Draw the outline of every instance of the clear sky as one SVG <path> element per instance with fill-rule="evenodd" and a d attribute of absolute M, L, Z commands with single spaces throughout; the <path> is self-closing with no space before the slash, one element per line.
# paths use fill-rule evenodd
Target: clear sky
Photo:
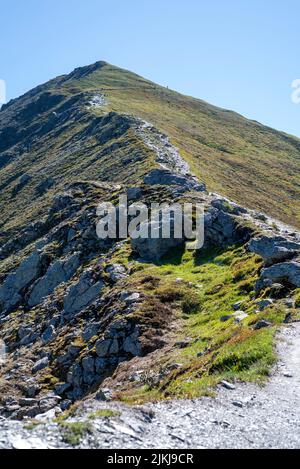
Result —
<path fill-rule="evenodd" d="M 101 60 L 129 69 L 158 83 L 237 112 L 278 129 L 300 136 L 300 105 L 292 102 L 292 82 L 300 77 L 300 0 L 294 0 L 25 0 L 0 0 L 0 78 L 6 82 L 8 99 L 18 96 L 36 85 L 61 74 L 70 72 L 73 68 Z"/>

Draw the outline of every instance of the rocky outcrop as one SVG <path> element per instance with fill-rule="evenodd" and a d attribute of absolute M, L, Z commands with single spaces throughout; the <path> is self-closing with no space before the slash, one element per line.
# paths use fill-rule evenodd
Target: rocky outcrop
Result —
<path fill-rule="evenodd" d="M 185 175 L 178 173 L 173 172 L 167 169 L 154 169 L 148 174 L 144 177 L 144 183 L 150 185 L 178 186 L 180 186 L 182 191 L 199 191 L 201 192 L 206 190 L 205 184 L 201 184 L 197 179 L 190 175 Z"/>
<path fill-rule="evenodd" d="M 66 380 L 70 387 L 66 394 L 68 398 L 75 399 L 83 395 L 85 389 L 101 381 L 104 377 L 115 369 L 119 363 L 126 361 L 133 357 L 141 355 L 141 346 L 139 341 L 140 333 L 138 327 L 129 321 L 123 320 L 119 320 L 113 322 L 106 330 L 104 336 L 96 341 L 95 348 L 96 354 L 90 354 L 86 355 L 78 362 L 71 366 L 67 374 Z"/>
<path fill-rule="evenodd" d="M 72 316 L 82 310 L 89 306 L 100 294 L 105 285 L 104 281 L 102 280 L 95 281 L 92 271 L 87 271 L 82 274 L 77 283 L 70 286 L 65 296 L 64 301 L 64 317 Z"/>
<path fill-rule="evenodd" d="M 35 282 L 31 290 L 30 295 L 28 301 L 28 305 L 32 307 L 40 303 L 49 295 L 54 291 L 57 286 L 69 280 L 73 276 L 80 264 L 80 257 L 78 253 L 67 258 L 58 260 L 53 264 L 49 268 L 44 277 Z"/>
<path fill-rule="evenodd" d="M 108 273 L 110 280 L 114 283 L 115 283 L 123 279 L 128 275 L 127 272 L 126 268 L 122 265 L 120 264 L 113 264 L 106 267 L 106 272 Z"/>
<path fill-rule="evenodd" d="M 263 269 L 259 280 L 256 285 L 256 290 L 261 290 L 262 288 L 271 287 L 275 283 L 280 283 L 289 285 L 290 287 L 299 288 L 300 286 L 300 261 L 293 261 L 275 264 L 269 268 Z"/>
<path fill-rule="evenodd" d="M 254 252 L 263 258 L 266 266 L 270 266 L 276 263 L 283 262 L 296 256 L 300 251 L 300 243 L 295 242 L 285 238 L 281 236 L 260 236 L 260 237 L 252 239 L 249 243 L 248 247 L 250 252 Z"/>
<path fill-rule="evenodd" d="M 21 292 L 29 286 L 34 280 L 38 275 L 41 262 L 41 257 L 39 251 L 35 251 L 27 258 L 26 258 L 16 270 L 15 272 L 9 274 L 0 288 L 0 311 L 5 312 L 16 306 L 20 302 L 22 298 Z"/>
<path fill-rule="evenodd" d="M 248 241 L 254 229 L 246 223 L 243 219 L 236 214 L 229 211 L 225 211 L 222 207 L 220 208 L 214 204 L 211 205 L 205 214 L 204 219 L 205 241 L 206 245 L 212 244 L 216 246 L 220 246 L 224 247 L 239 243 L 242 243 Z"/>
<path fill-rule="evenodd" d="M 143 237 L 131 238 L 131 244 L 133 251 L 137 253 L 140 257 L 146 261 L 156 262 L 160 260 L 171 248 L 175 248 L 183 245 L 185 240 L 183 235 L 180 237 L 175 237 L 174 230 L 174 213 L 172 213 L 170 217 L 170 237 L 163 237 L 162 231 L 165 220 L 152 220 L 141 225 L 141 232 L 144 225 L 145 229 L 145 233 L 149 233 L 147 237 Z"/>

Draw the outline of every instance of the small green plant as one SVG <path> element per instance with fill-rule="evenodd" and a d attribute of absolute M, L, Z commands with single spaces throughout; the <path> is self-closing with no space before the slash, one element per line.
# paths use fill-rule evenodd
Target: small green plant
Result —
<path fill-rule="evenodd" d="M 182 302 L 182 310 L 184 314 L 193 314 L 199 312 L 200 307 L 201 305 L 200 296 L 196 292 L 190 291 L 186 292 L 184 298 Z"/>
<path fill-rule="evenodd" d="M 89 417 L 90 420 L 94 420 L 100 418 L 107 418 L 118 417 L 120 414 L 120 412 L 114 410 L 108 409 L 102 409 L 95 411 L 96 412 L 90 414 Z"/>
<path fill-rule="evenodd" d="M 92 425 L 88 422 L 64 422 L 60 424 L 62 434 L 62 438 L 64 442 L 74 447 L 79 445 L 83 437 L 92 431 Z"/>

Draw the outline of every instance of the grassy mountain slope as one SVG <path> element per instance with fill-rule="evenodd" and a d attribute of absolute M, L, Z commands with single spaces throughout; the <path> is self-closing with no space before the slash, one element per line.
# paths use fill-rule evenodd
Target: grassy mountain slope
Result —
<path fill-rule="evenodd" d="M 246 206 L 263 211 L 294 226 L 300 226 L 300 140 L 244 118 L 236 113 L 212 106 L 203 101 L 185 96 L 157 85 L 129 72 L 107 64 L 93 73 L 83 78 L 76 85 L 82 89 L 91 91 L 99 88 L 104 91 L 108 101 L 108 108 L 117 112 L 131 113 L 147 120 L 169 135 L 182 154 L 189 162 L 195 174 L 207 183 L 209 190 L 216 191 Z M 73 83 L 68 85 L 72 90 Z"/>

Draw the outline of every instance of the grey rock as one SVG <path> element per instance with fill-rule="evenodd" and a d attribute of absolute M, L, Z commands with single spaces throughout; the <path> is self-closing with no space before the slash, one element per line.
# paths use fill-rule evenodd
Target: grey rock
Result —
<path fill-rule="evenodd" d="M 263 299 L 265 300 L 258 301 L 256 304 L 260 310 L 261 311 L 265 310 L 267 308 L 272 305 L 273 305 L 273 300 L 271 299 Z"/>
<path fill-rule="evenodd" d="M 26 417 L 30 418 L 34 418 L 38 415 L 40 414 L 40 408 L 37 404 L 36 406 L 28 407 L 24 407 L 17 411 L 15 415 L 16 419 L 22 420 L 23 419 Z"/>
<path fill-rule="evenodd" d="M 72 405 L 72 401 L 67 399 L 65 400 L 64 400 L 60 403 L 60 407 L 63 412 L 69 409 Z"/>
<path fill-rule="evenodd" d="M 150 185 L 180 186 L 183 190 L 188 191 L 200 191 L 202 192 L 206 190 L 206 187 L 204 183 L 200 183 L 196 178 L 190 175 L 186 174 L 186 175 L 173 172 L 169 170 L 165 169 L 154 169 L 144 177 L 144 183 Z"/>
<path fill-rule="evenodd" d="M 80 388 L 82 384 L 83 375 L 83 371 L 79 363 L 75 364 L 75 366 L 74 364 L 68 373 L 67 378 L 67 383 L 71 384 L 76 388 Z"/>
<path fill-rule="evenodd" d="M 95 399 L 101 401 L 106 401 L 110 400 L 112 394 L 112 390 L 108 388 L 100 388 L 96 394 Z"/>
<path fill-rule="evenodd" d="M 275 264 L 268 268 L 263 269 L 259 280 L 256 285 L 256 290 L 260 290 L 266 286 L 267 282 L 276 283 L 286 283 L 295 287 L 298 288 L 300 287 L 300 263 L 296 261 L 290 261 L 288 262 Z"/>
<path fill-rule="evenodd" d="M 111 345 L 112 344 L 112 340 L 105 339 L 101 339 L 96 342 L 96 352 L 99 357 L 102 358 L 107 356 Z"/>
<path fill-rule="evenodd" d="M 98 334 L 99 331 L 101 326 L 100 323 L 91 323 L 93 324 L 88 324 L 82 334 L 82 337 L 85 342 L 87 342 L 91 339 Z"/>
<path fill-rule="evenodd" d="M 113 265 L 109 265 L 106 269 L 106 271 L 109 275 L 110 280 L 115 283 L 123 279 L 127 276 L 127 272 L 125 267 L 123 265 L 119 264 L 111 264 Z"/>
<path fill-rule="evenodd" d="M 235 316 L 231 315 L 223 315 L 220 319 L 221 322 L 226 322 L 233 318 Z"/>
<path fill-rule="evenodd" d="M 64 311 L 66 316 L 75 314 L 86 308 L 98 298 L 101 292 L 105 285 L 104 281 L 100 280 L 96 282 L 93 280 L 91 272 L 85 272 L 80 278 L 78 282 L 72 285 L 68 290 L 64 299 Z"/>
<path fill-rule="evenodd" d="M 111 347 L 110 345 L 109 353 L 112 354 L 116 354 L 114 355 L 118 354 L 119 350 L 118 340 L 116 339 L 115 338 L 112 342 Z"/>
<path fill-rule="evenodd" d="M 243 300 L 236 302 L 233 306 L 233 310 L 236 311 L 240 310 L 242 305 L 245 303 L 245 300 Z"/>
<path fill-rule="evenodd" d="M 248 317 L 248 314 L 243 311 L 237 311 L 234 315 L 235 319 L 235 323 L 239 323 L 241 322 Z"/>
<path fill-rule="evenodd" d="M 294 309 L 295 307 L 295 300 L 292 298 L 288 298 L 284 301 L 284 305 L 289 309 Z"/>
<path fill-rule="evenodd" d="M 254 330 L 259 330 L 261 329 L 270 327 L 272 324 L 266 320 L 262 319 L 263 320 L 259 320 L 256 324 L 255 323 Z"/>
<path fill-rule="evenodd" d="M 128 201 L 135 201 L 141 198 L 142 194 L 142 189 L 139 187 L 130 187 L 128 188 L 127 189 L 127 195 Z"/>
<path fill-rule="evenodd" d="M 95 360 L 94 358 L 90 356 L 85 356 L 82 361 L 83 375 L 83 379 L 84 383 L 88 384 L 92 384 L 95 378 Z"/>
<path fill-rule="evenodd" d="M 61 397 L 59 396 L 50 396 L 44 398 L 39 401 L 39 405 L 40 411 L 41 413 L 45 413 L 54 408 L 58 405 L 61 400 Z"/>
<path fill-rule="evenodd" d="M 213 206 L 209 207 L 204 216 L 204 226 L 205 242 L 207 246 L 211 245 L 226 247 L 226 246 L 238 243 L 243 243 L 249 240 L 253 230 L 247 224 L 242 225 L 240 217 L 217 208 Z"/>
<path fill-rule="evenodd" d="M 23 289 L 27 288 L 38 275 L 41 259 L 40 254 L 35 250 L 31 255 L 24 260 L 16 270 L 15 272 L 9 274 L 0 288 L 0 311 L 8 310 L 16 306 L 22 299 L 21 292 Z"/>
<path fill-rule="evenodd" d="M 228 381 L 223 380 L 223 382 L 222 380 L 220 384 L 223 385 L 221 386 L 228 390 L 234 390 L 236 389 L 235 385 L 232 385 L 234 384 L 228 382 Z"/>
<path fill-rule="evenodd" d="M 132 293 L 125 292 L 121 293 L 121 300 L 128 304 L 131 304 L 137 302 L 140 298 L 140 294 L 138 293 Z"/>
<path fill-rule="evenodd" d="M 44 344 L 46 344 L 53 340 L 55 337 L 55 327 L 52 325 L 50 325 L 45 331 L 42 336 L 42 340 Z"/>
<path fill-rule="evenodd" d="M 248 247 L 250 252 L 253 252 L 261 256 L 264 260 L 267 267 L 275 263 L 282 262 L 292 258 L 300 251 L 300 244 L 286 239 L 280 236 L 261 236 L 261 237 L 252 239 L 249 243 Z"/>
<path fill-rule="evenodd" d="M 29 398 L 23 398 L 19 399 L 19 405 L 22 407 L 32 407 L 37 405 L 38 404 L 38 400 L 37 399 Z"/>
<path fill-rule="evenodd" d="M 32 398 L 36 396 L 38 394 L 40 390 L 40 386 L 37 384 L 32 384 L 24 388 L 24 391 L 25 393 L 28 398 Z"/>
<path fill-rule="evenodd" d="M 70 279 L 74 274 L 79 266 L 80 262 L 80 257 L 78 253 L 64 259 L 60 259 L 50 266 L 45 275 L 34 284 L 28 301 L 29 306 L 32 307 L 42 302 L 48 295 L 52 294 L 57 286 L 62 283 Z"/>
<path fill-rule="evenodd" d="M 226 198 L 220 198 L 219 196 L 211 202 L 212 207 L 216 208 L 219 210 L 224 212 L 228 212 L 235 215 L 239 215 L 247 213 L 247 209 L 244 208 Z"/>
<path fill-rule="evenodd" d="M 92 373 L 94 370 L 95 364 L 95 360 L 94 358 L 90 356 L 87 356 L 83 358 L 82 362 L 82 366 L 83 370 L 87 371 Z"/>
<path fill-rule="evenodd" d="M 27 335 L 28 336 L 22 337 L 24 338 L 20 341 L 20 345 L 22 346 L 26 346 L 31 344 L 37 341 L 40 337 L 39 333 L 37 331 L 36 333 L 32 333 Z"/>
<path fill-rule="evenodd" d="M 101 358 L 96 358 L 95 362 L 96 372 L 98 375 L 102 375 L 104 373 L 107 366 L 107 363 L 105 359 Z"/>
<path fill-rule="evenodd" d="M 36 362 L 32 369 L 32 373 L 38 373 L 36 372 L 40 371 L 45 368 L 49 365 L 49 358 L 47 357 L 45 357 Z"/>
<path fill-rule="evenodd" d="M 141 347 L 139 341 L 139 335 L 137 331 L 136 330 L 133 334 L 125 339 L 123 346 L 124 351 L 133 355 L 134 356 L 140 356 L 141 354 Z"/>
<path fill-rule="evenodd" d="M 174 229 L 175 219 L 174 213 L 172 213 L 170 217 L 170 236 L 165 238 L 162 235 L 163 224 L 167 223 L 168 218 L 157 220 L 152 220 L 149 222 L 142 223 L 140 226 L 140 230 L 145 232 L 146 237 L 131 238 L 131 245 L 134 252 L 138 253 L 140 257 L 147 261 L 156 262 L 160 260 L 171 248 L 175 248 L 183 245 L 185 240 L 184 237 L 176 237 Z"/>
<path fill-rule="evenodd" d="M 30 325 L 24 325 L 20 327 L 18 331 L 18 336 L 21 341 L 24 337 L 25 337 L 32 333 L 33 329 L 34 328 Z"/>
<path fill-rule="evenodd" d="M 60 383 L 56 385 L 54 389 L 55 389 L 56 394 L 60 396 L 64 394 L 64 393 L 70 389 L 71 385 L 68 383 Z"/>
<path fill-rule="evenodd" d="M 240 401 L 233 401 L 232 403 L 235 407 L 242 408 L 244 407 L 244 404 Z"/>

